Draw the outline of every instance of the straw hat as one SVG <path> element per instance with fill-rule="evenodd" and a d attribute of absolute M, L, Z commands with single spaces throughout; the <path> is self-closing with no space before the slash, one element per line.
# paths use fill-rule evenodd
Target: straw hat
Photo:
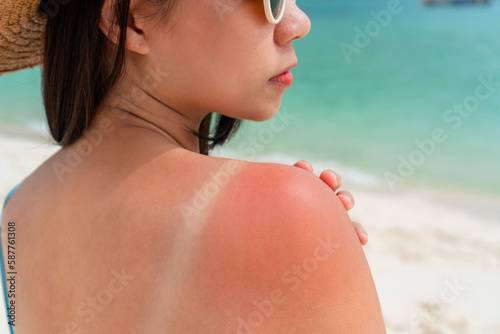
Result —
<path fill-rule="evenodd" d="M 44 32 L 45 29 L 46 19 L 42 14 L 37 13 L 40 4 L 40 0 L 0 0 L 0 75 L 16 71 L 41 65 L 42 63 Z"/>

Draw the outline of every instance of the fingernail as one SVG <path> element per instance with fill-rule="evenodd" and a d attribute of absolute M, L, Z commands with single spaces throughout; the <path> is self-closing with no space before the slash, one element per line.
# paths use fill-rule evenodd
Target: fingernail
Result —
<path fill-rule="evenodd" d="M 335 177 L 337 183 L 341 182 L 340 181 L 340 176 L 334 171 L 330 169 L 327 170 L 330 171 Z"/>
<path fill-rule="evenodd" d="M 342 196 L 349 206 L 352 206 L 352 202 L 350 197 L 349 196 L 341 195 L 339 196 Z"/>

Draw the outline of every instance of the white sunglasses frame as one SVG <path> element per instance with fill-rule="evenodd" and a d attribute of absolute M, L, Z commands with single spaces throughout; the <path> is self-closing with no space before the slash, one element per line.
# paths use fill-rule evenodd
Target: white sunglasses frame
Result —
<path fill-rule="evenodd" d="M 264 4 L 265 11 L 266 17 L 269 22 L 273 24 L 276 24 L 280 22 L 283 16 L 285 9 L 285 7 L 287 0 L 281 0 L 282 3 L 278 17 L 275 19 L 272 12 L 271 4 L 271 0 L 263 0 Z"/>

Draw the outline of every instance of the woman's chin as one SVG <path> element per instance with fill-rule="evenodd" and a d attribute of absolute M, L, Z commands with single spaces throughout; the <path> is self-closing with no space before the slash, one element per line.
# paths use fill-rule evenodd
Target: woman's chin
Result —
<path fill-rule="evenodd" d="M 263 122 L 268 120 L 274 117 L 278 113 L 281 106 L 281 99 L 276 99 L 273 101 L 263 101 L 257 104 L 253 103 L 252 105 L 246 104 L 246 108 L 232 109 L 226 113 L 218 112 L 228 117 L 237 119 L 253 121 L 258 122 Z"/>
<path fill-rule="evenodd" d="M 280 103 L 274 106 L 269 107 L 259 111 L 252 114 L 250 120 L 258 122 L 263 122 L 268 120 L 274 117 L 279 111 L 281 104 L 281 100 Z"/>
<path fill-rule="evenodd" d="M 275 112 L 262 114 L 252 115 L 252 117 L 247 119 L 249 120 L 257 122 L 263 122 L 267 121 L 272 118 L 277 114 L 277 111 Z"/>
<path fill-rule="evenodd" d="M 265 112 L 240 113 L 236 113 L 222 114 L 222 115 L 233 118 L 243 120 L 245 120 L 257 122 L 263 122 L 268 120 L 272 118 L 277 114 L 279 109 L 273 110 L 275 109 Z"/>

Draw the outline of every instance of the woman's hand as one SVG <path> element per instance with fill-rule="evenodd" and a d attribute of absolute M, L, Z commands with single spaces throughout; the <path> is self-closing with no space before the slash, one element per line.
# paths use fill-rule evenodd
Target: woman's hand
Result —
<path fill-rule="evenodd" d="M 337 191 L 337 190 L 341 185 L 341 180 L 340 175 L 331 170 L 324 170 L 320 175 L 320 179 L 322 180 L 335 192 L 347 211 L 351 209 L 354 205 L 354 199 L 352 195 L 349 191 L 343 191 L 345 190 Z M 354 227 L 360 242 L 364 246 L 368 240 L 368 236 L 361 224 L 357 222 L 353 222 Z M 304 169 L 310 172 L 313 172 L 312 166 L 307 162 L 303 160 L 301 160 L 294 164 L 294 166 Z"/>

